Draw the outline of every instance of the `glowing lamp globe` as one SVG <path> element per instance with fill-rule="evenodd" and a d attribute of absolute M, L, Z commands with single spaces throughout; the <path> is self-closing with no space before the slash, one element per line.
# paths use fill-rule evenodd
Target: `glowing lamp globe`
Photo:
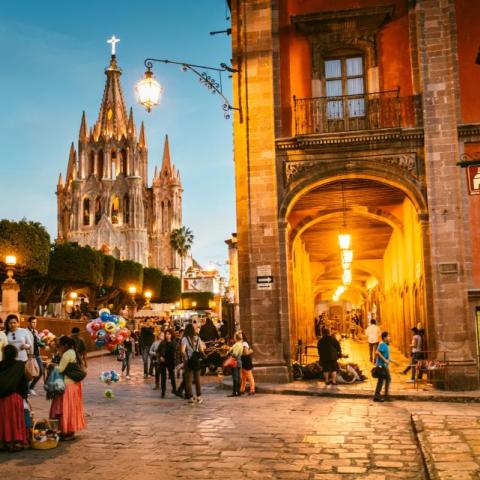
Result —
<path fill-rule="evenodd" d="M 348 264 L 352 263 L 353 259 L 353 250 L 349 249 L 345 249 L 347 250 L 342 250 L 342 264 Z"/>
<path fill-rule="evenodd" d="M 145 298 L 150 299 L 152 298 L 152 292 L 148 290 L 144 293 Z"/>
<path fill-rule="evenodd" d="M 5 258 L 5 262 L 7 266 L 11 266 L 11 267 L 15 266 L 17 261 L 16 256 L 12 255 L 7 255 Z"/>
<path fill-rule="evenodd" d="M 72 292 L 70 293 L 70 297 L 72 300 L 76 300 L 78 296 L 77 292 Z"/>
<path fill-rule="evenodd" d="M 343 281 L 344 284 L 347 285 L 351 284 L 352 280 L 352 275 L 351 270 L 345 270 L 342 277 Z"/>
<path fill-rule="evenodd" d="M 150 69 L 145 72 L 145 78 L 144 78 L 138 82 L 135 89 L 136 91 L 138 103 L 144 106 L 149 113 L 151 108 L 159 104 L 162 92 L 162 88 L 160 84 L 156 81 Z"/>
<path fill-rule="evenodd" d="M 351 238 L 350 234 L 339 234 L 338 236 L 338 240 L 340 248 L 340 249 L 345 250 L 349 249 L 350 248 Z"/>
<path fill-rule="evenodd" d="M 128 290 L 130 295 L 135 295 L 137 291 L 136 287 L 134 286 L 130 286 Z"/>

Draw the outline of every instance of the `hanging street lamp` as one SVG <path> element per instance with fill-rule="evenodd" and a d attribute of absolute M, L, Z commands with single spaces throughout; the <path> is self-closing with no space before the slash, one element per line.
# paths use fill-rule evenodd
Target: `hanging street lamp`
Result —
<path fill-rule="evenodd" d="M 230 119 L 230 110 L 235 110 L 240 111 L 240 109 L 233 106 L 223 92 L 222 81 L 222 73 L 236 73 L 239 71 L 222 63 L 219 68 L 193 64 L 185 62 L 173 61 L 166 59 L 146 58 L 144 64 L 147 69 L 142 80 L 138 82 L 135 88 L 137 95 L 137 99 L 138 103 L 144 106 L 149 113 L 154 106 L 159 104 L 163 90 L 161 85 L 154 77 L 152 70 L 154 62 L 166 64 L 179 65 L 184 73 L 189 71 L 196 75 L 201 83 L 214 94 L 218 94 L 223 99 L 222 106 L 225 119 Z M 211 76 L 215 73 L 218 76 L 218 80 Z"/>

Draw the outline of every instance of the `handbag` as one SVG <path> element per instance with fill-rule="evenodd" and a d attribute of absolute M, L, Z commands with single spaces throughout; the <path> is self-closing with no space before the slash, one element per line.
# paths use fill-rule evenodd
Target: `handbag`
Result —
<path fill-rule="evenodd" d="M 237 368 L 238 364 L 238 362 L 236 358 L 232 356 L 225 360 L 223 364 L 223 368 L 229 368 L 233 369 Z"/>
<path fill-rule="evenodd" d="M 57 367 L 54 367 L 51 371 L 46 380 L 44 386 L 44 388 L 47 393 L 47 397 L 51 398 L 55 394 L 62 394 L 65 390 L 65 385 L 63 375 L 59 372 Z"/>
<path fill-rule="evenodd" d="M 64 374 L 72 380 L 76 382 L 80 382 L 81 381 L 86 377 L 87 373 L 84 367 L 82 366 L 77 362 L 70 362 L 64 370 Z"/>
<path fill-rule="evenodd" d="M 40 370 L 37 362 L 35 358 L 33 357 L 29 357 L 26 362 L 25 365 L 25 375 L 27 379 L 28 380 L 32 380 L 40 376 Z"/>
<path fill-rule="evenodd" d="M 380 365 L 374 366 L 371 371 L 371 375 L 372 377 L 377 379 L 380 378 L 385 378 L 386 376 L 386 372 L 383 366 Z"/>

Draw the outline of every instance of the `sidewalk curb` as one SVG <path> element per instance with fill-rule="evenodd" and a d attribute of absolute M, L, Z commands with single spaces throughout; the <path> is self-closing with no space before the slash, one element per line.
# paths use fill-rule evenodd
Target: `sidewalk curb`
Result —
<path fill-rule="evenodd" d="M 362 392 L 342 391 L 341 385 L 337 391 L 317 390 L 302 390 L 285 387 L 256 383 L 255 390 L 257 393 L 281 395 L 307 396 L 312 397 L 337 398 L 356 399 L 373 400 L 373 392 Z M 415 402 L 439 402 L 462 403 L 480 403 L 480 397 L 463 395 L 464 396 L 450 396 L 439 394 L 430 394 L 422 395 L 395 393 L 390 395 L 393 400 Z M 222 389 L 227 390 L 232 390 L 232 381 L 225 380 L 220 383 Z"/>
<path fill-rule="evenodd" d="M 411 423 L 414 434 L 419 450 L 424 470 L 425 480 L 438 480 L 439 477 L 437 473 L 433 459 L 429 450 L 427 446 L 428 445 L 428 441 L 425 434 L 424 429 L 423 423 L 417 414 L 411 413 Z"/>

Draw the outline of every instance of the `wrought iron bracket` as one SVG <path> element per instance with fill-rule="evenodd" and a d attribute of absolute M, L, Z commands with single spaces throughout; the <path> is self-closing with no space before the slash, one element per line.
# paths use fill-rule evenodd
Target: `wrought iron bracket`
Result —
<path fill-rule="evenodd" d="M 222 73 L 236 73 L 239 71 L 223 63 L 221 64 L 219 68 L 193 64 L 165 59 L 149 58 L 145 58 L 144 64 L 148 71 L 152 70 L 154 62 L 162 63 L 166 64 L 179 65 L 184 72 L 189 71 L 193 72 L 198 78 L 201 84 L 204 86 L 214 94 L 218 94 L 223 99 L 222 110 L 223 110 L 225 119 L 230 119 L 230 111 L 235 110 L 240 111 L 240 108 L 234 107 L 223 93 L 222 80 Z M 212 76 L 209 72 L 217 72 L 218 76 L 218 81 L 214 78 Z"/>

